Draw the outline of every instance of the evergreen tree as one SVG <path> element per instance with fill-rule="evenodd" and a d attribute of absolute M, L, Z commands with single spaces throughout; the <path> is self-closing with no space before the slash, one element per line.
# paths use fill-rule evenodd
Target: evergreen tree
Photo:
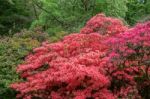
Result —
<path fill-rule="evenodd" d="M 10 33 L 14 33 L 25 27 L 29 26 L 30 21 L 31 23 L 31 18 L 29 17 L 30 7 L 29 9 L 27 2 L 28 4 L 27 0 L 0 0 L 0 35 L 8 35 Z"/>

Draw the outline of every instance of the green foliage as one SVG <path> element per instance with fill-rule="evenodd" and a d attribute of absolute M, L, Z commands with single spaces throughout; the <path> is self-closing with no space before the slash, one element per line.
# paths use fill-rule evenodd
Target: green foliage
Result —
<path fill-rule="evenodd" d="M 55 42 L 61 40 L 64 36 L 68 34 L 67 32 L 62 31 L 60 32 L 55 33 L 50 36 L 50 42 Z"/>
<path fill-rule="evenodd" d="M 43 29 L 50 33 L 54 33 L 62 31 L 75 31 L 79 29 L 83 25 L 82 22 L 83 22 L 89 18 L 90 18 L 91 14 L 92 13 L 89 13 L 91 9 L 84 7 L 82 0 L 44 0 L 40 2 L 44 5 L 41 7 L 42 11 L 41 14 L 39 16 L 39 20 L 34 21 L 31 27 L 34 27 L 39 25 L 43 27 Z M 85 6 L 90 6 L 89 3 Z M 92 0 L 87 1 L 90 2 L 94 0 Z M 38 6 L 40 5 L 38 4 L 37 4 Z"/>
<path fill-rule="evenodd" d="M 15 96 L 15 92 L 10 89 L 8 85 L 12 82 L 16 81 L 21 80 L 18 76 L 15 71 L 17 65 L 23 62 L 25 56 L 35 47 L 39 46 L 42 41 L 47 40 L 53 42 L 60 40 L 65 35 L 71 32 L 78 32 L 88 19 L 98 13 L 104 13 L 108 16 L 116 17 L 122 19 L 130 25 L 134 25 L 137 22 L 142 22 L 150 20 L 150 0 L 0 0 L 0 37 L 0 52 L 0 99 L 14 99 L 11 97 Z M 27 27 L 31 27 L 31 29 L 35 29 L 34 31 L 30 31 L 24 30 L 20 33 L 15 33 L 24 28 L 29 28 Z M 48 32 L 48 34 L 41 32 L 42 31 Z M 10 35 L 13 37 L 3 37 L 6 36 Z"/>
<path fill-rule="evenodd" d="M 80 28 L 84 26 L 85 22 L 91 17 L 98 13 L 104 13 L 108 16 L 120 18 L 130 25 L 134 25 L 135 23 L 140 21 L 148 17 L 150 13 L 150 0 L 0 0 L 0 15 L 1 13 L 0 20 L 0 35 L 8 35 L 13 34 L 16 32 L 20 31 L 21 29 L 31 27 L 31 30 L 32 29 L 38 26 L 41 26 L 45 32 L 47 32 L 51 35 L 57 33 L 61 31 L 72 32 L 77 32 L 81 29 Z"/>
<path fill-rule="evenodd" d="M 21 80 L 18 76 L 16 72 L 16 66 L 21 63 L 23 62 L 25 56 L 34 48 L 39 46 L 41 44 L 39 43 L 48 39 L 48 38 L 47 34 L 43 33 L 39 31 L 34 32 L 30 31 L 28 31 L 24 30 L 20 33 L 15 34 L 12 38 L 8 37 L 5 37 L 1 38 L 0 43 L 0 99 L 13 99 L 14 96 L 15 98 L 15 92 L 13 91 L 9 88 L 9 84 L 15 81 L 17 81 Z"/>
<path fill-rule="evenodd" d="M 140 20 L 141 20 L 147 17 L 150 13 L 150 0 L 128 0 L 127 6 L 128 8 L 128 12 L 126 14 L 125 20 L 126 20 L 128 24 L 133 25 Z"/>
<path fill-rule="evenodd" d="M 103 12 L 107 15 L 110 16 L 112 16 L 120 18 L 124 18 L 127 10 L 126 4 L 125 0 L 39 0 L 37 1 L 33 0 L 33 2 L 40 10 L 41 8 L 41 13 L 38 17 L 38 19 L 33 22 L 31 26 L 31 28 L 33 28 L 37 26 L 42 26 L 43 30 L 47 31 L 50 35 L 61 31 L 74 32 L 78 32 L 79 30 L 85 23 L 90 17 L 98 13 Z"/>
<path fill-rule="evenodd" d="M 101 7 L 103 13 L 104 12 L 107 16 L 111 16 L 119 18 L 123 18 L 122 19 L 126 16 L 126 12 L 128 11 L 127 5 L 126 7 L 127 0 L 96 0 L 99 1 L 104 1 L 99 3 L 104 5 L 99 5 L 98 7 L 102 6 Z"/>
<path fill-rule="evenodd" d="M 29 26 L 31 22 L 32 21 L 30 16 L 31 10 L 30 10 L 28 2 L 25 0 L 0 0 L 0 35 L 6 35 L 16 33 L 14 32 L 18 31 L 23 28 L 29 27 Z"/>

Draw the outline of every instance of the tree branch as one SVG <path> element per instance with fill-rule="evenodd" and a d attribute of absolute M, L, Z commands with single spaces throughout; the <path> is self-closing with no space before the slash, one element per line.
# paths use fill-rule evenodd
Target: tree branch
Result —
<path fill-rule="evenodd" d="M 36 2 L 37 1 L 32 0 L 35 5 L 39 8 L 52 16 L 54 20 L 55 20 L 61 24 L 62 25 L 66 25 L 66 23 L 60 20 L 49 11 L 45 9 Z"/>

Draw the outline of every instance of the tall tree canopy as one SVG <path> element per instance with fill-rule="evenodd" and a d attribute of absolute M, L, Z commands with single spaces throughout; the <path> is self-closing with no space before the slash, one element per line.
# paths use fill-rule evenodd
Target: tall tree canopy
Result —
<path fill-rule="evenodd" d="M 126 20 L 128 24 L 133 25 L 140 20 L 144 20 L 147 19 L 150 13 L 150 0 L 128 0 L 127 6 L 128 8 L 128 12 L 126 14 L 125 20 Z"/>
<path fill-rule="evenodd" d="M 30 25 L 28 24 L 31 22 L 31 18 L 29 17 L 30 9 L 28 6 L 30 6 L 26 3 L 28 3 L 27 0 L 0 0 L 0 35 L 5 35 L 9 33 L 12 33 L 16 32 L 21 29 Z"/>
<path fill-rule="evenodd" d="M 125 22 L 130 25 L 134 25 L 137 22 L 147 20 L 149 19 L 150 9 L 150 0 L 0 0 L 0 35 L 8 34 L 10 33 L 14 33 L 21 30 L 22 28 L 26 28 L 31 27 L 31 29 L 36 27 L 38 26 L 42 27 L 43 30 L 48 32 L 50 35 L 54 35 L 59 32 L 61 31 L 72 32 L 77 32 L 79 31 L 81 27 L 83 27 L 85 23 L 89 18 L 98 13 L 105 13 L 105 15 L 122 19 Z M 30 23 L 32 23 L 31 25 L 30 27 Z"/>
<path fill-rule="evenodd" d="M 38 19 L 33 22 L 31 28 L 38 26 L 42 26 L 44 30 L 45 30 L 52 34 L 59 31 L 65 31 L 74 32 L 79 30 L 91 16 L 95 15 L 96 13 L 103 12 L 107 15 L 110 16 L 112 16 L 120 18 L 124 18 L 127 10 L 126 4 L 125 0 L 41 0 L 37 1 L 33 0 L 34 4 L 40 8 L 41 9 L 41 13 L 38 18 Z"/>

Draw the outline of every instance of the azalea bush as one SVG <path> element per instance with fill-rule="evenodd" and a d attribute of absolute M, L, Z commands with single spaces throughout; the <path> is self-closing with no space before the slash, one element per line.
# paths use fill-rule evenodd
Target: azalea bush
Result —
<path fill-rule="evenodd" d="M 82 28 L 80 32 L 81 33 L 87 34 L 92 33 L 96 33 L 100 34 L 104 36 L 113 35 L 126 31 L 128 28 L 125 26 L 124 26 L 122 21 L 116 18 L 107 17 L 103 14 L 97 14 L 97 15 L 93 17 L 86 23 L 85 27 Z"/>
<path fill-rule="evenodd" d="M 17 71 L 24 80 L 24 81 L 11 84 L 11 88 L 15 89 L 18 93 L 16 98 L 31 99 L 37 98 L 40 99 L 103 99 L 114 99 L 121 98 L 125 99 L 132 98 L 139 99 L 143 97 L 146 98 L 148 97 L 148 89 L 143 94 L 143 88 L 148 88 L 149 84 L 149 69 L 147 64 L 145 64 L 144 60 L 149 58 L 149 53 L 148 49 L 150 40 L 148 39 L 150 35 L 149 32 L 150 25 L 146 24 L 138 26 L 132 29 L 128 29 L 128 27 L 124 26 L 121 20 L 115 18 L 107 17 L 102 14 L 98 14 L 88 21 L 86 25 L 81 29 L 80 33 L 74 33 L 64 37 L 63 40 L 53 43 L 43 42 L 41 47 L 35 48 L 25 59 L 25 63 L 18 66 Z M 135 45 L 138 51 L 134 51 L 134 47 Z M 143 35 L 139 34 L 142 32 Z M 141 54 L 144 53 L 145 55 Z"/>
<path fill-rule="evenodd" d="M 150 97 L 150 51 L 150 22 L 148 22 L 144 24 L 138 24 L 133 28 L 132 28 L 125 32 L 109 39 L 108 39 L 106 44 L 110 46 L 110 50 L 111 50 L 109 54 L 105 59 L 107 59 L 108 61 L 104 66 L 107 70 L 107 74 L 111 77 L 111 81 L 112 85 L 111 84 L 111 89 L 117 96 L 121 98 L 141 99 L 149 99 Z M 107 60 L 104 60 L 104 61 L 105 62 Z"/>

